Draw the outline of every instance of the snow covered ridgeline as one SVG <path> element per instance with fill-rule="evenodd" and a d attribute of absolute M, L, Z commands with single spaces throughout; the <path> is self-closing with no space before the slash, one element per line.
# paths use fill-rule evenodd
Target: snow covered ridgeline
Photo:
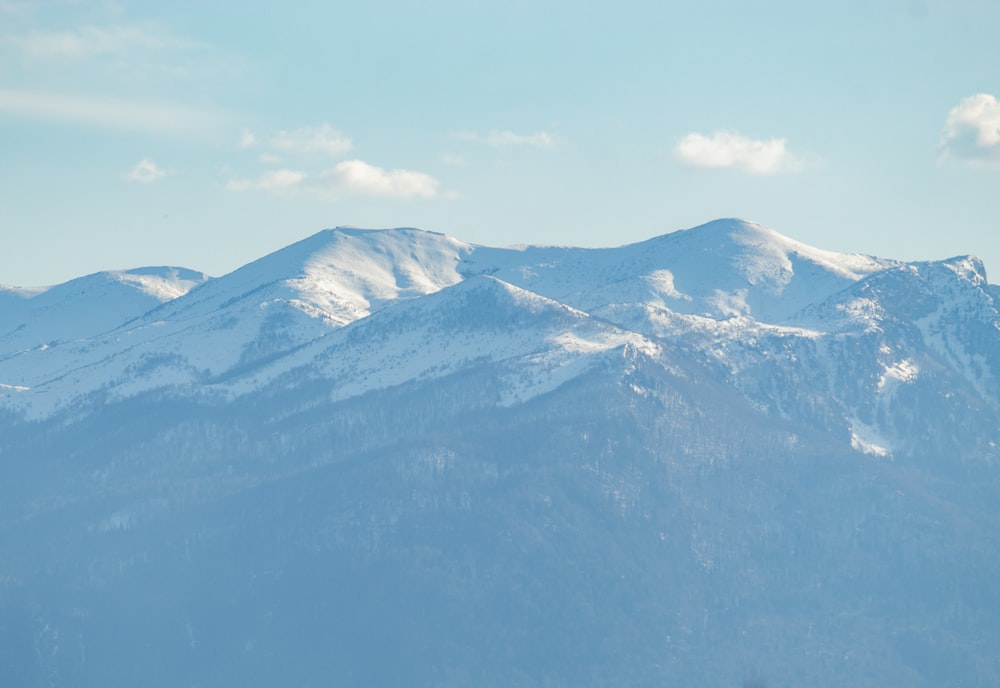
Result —
<path fill-rule="evenodd" d="M 942 450 L 974 432 L 976 451 L 995 452 L 1000 366 L 1000 317 L 981 264 L 973 258 L 914 264 L 811 248 L 754 223 L 722 220 L 635 244 L 607 249 L 540 247 L 495 248 L 471 245 L 440 234 L 411 229 L 371 231 L 340 228 L 321 232 L 217 279 L 171 267 L 95 275 L 44 290 L 0 290 L 0 402 L 8 411 L 37 419 L 148 393 L 214 403 L 325 379 L 331 401 L 501 362 L 508 386 L 496 403 L 520 403 L 586 371 L 593 353 L 628 345 L 666 367 L 729 385 L 769 416 L 826 432 L 861 451 L 879 455 Z"/>
<path fill-rule="evenodd" d="M 57 286 L 28 288 L 0 286 L 0 352 L 7 354 L 27 348 L 91 337 L 116 328 L 158 305 L 183 295 L 209 278 L 203 273 L 176 267 L 152 267 L 121 271 L 107 271 L 78 278 Z"/>

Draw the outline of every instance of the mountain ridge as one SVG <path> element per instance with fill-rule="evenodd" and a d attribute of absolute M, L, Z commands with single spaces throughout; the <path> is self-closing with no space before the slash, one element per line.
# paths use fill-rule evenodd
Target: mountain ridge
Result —
<path fill-rule="evenodd" d="M 1000 294 L 974 257 L 909 262 L 816 250 L 754 223 L 725 220 L 611 249 L 479 246 L 421 230 L 328 229 L 215 279 L 177 270 L 193 284 L 166 302 L 139 288 L 172 273 L 143 269 L 46 290 L 0 292 L 0 655 L 0 684 L 27 688 L 353 686 L 389 688 L 633 688 L 637 686 L 993 687 L 1000 681 L 1000 504 Z M 50 308 L 27 320 L 19 309 L 48 295 Z"/>
<path fill-rule="evenodd" d="M 220 379 L 227 390 L 253 391 L 254 370 L 302 368 L 302 352 L 324 348 L 333 333 L 358 323 L 391 322 L 393 311 L 459 287 L 478 284 L 483 303 L 453 307 L 464 314 L 432 336 L 488 315 L 497 305 L 484 296 L 505 283 L 522 302 L 560 304 L 626 333 L 634 346 L 659 346 L 697 360 L 757 404 L 831 428 L 842 427 L 854 445 L 887 456 L 891 449 L 860 438 L 854 427 L 874 437 L 895 436 L 893 414 L 879 421 L 887 392 L 924 385 L 924 369 L 934 371 L 926 383 L 946 387 L 958 381 L 990 408 L 999 404 L 1000 318 L 981 262 L 970 256 L 911 263 L 815 249 L 754 223 L 725 219 L 615 248 L 534 247 L 498 248 L 470 245 L 442 234 L 409 228 L 394 230 L 326 229 L 219 278 L 206 280 L 103 333 L 4 353 L 0 359 L 1 404 L 40 419 L 89 397 L 122 399 L 159 388 L 187 396 L 212 395 Z M 349 337 L 338 346 L 363 369 L 365 356 L 396 362 L 387 379 L 405 382 L 408 362 L 416 361 L 416 350 L 394 351 L 408 334 L 399 329 L 382 352 Z M 558 310 L 541 309 L 535 323 L 514 319 L 507 325 L 530 341 L 534 326 L 552 333 Z M 795 412 L 796 385 L 808 378 L 824 401 Z M 772 389 L 773 375 L 786 380 L 784 401 Z M 874 370 L 861 386 L 854 369 Z M 374 325 L 361 328 L 371 339 L 379 329 Z M 915 451 L 916 445 L 903 440 L 901 451 Z M 447 343 L 458 359 L 473 361 Z M 806 372 L 803 361 L 823 375 Z M 500 349 L 486 357 L 501 360 Z"/>

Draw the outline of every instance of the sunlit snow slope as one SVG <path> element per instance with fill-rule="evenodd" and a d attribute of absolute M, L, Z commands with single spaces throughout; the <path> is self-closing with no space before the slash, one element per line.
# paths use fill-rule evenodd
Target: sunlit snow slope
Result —
<path fill-rule="evenodd" d="M 978 450 L 994 452 L 993 418 L 1000 403 L 1000 318 L 982 265 L 974 257 L 915 264 L 812 248 L 749 221 L 721 220 L 619 248 L 520 247 L 496 248 L 470 245 L 444 235 L 412 229 L 380 230 L 335 229 L 321 232 L 215 280 L 172 267 L 100 274 L 43 290 L 7 289 L 0 294 L 2 404 L 12 412 L 40 418 L 151 393 L 218 403 L 299 379 L 327 379 L 332 400 L 463 370 L 488 361 L 521 361 L 503 398 L 512 401 L 571 378 L 593 352 L 630 343 L 671 369 L 681 360 L 698 373 L 730 386 L 770 416 L 819 428 L 859 451 L 883 456 L 962 444 L 972 432 Z M 582 336 L 575 320 L 607 333 Z"/>

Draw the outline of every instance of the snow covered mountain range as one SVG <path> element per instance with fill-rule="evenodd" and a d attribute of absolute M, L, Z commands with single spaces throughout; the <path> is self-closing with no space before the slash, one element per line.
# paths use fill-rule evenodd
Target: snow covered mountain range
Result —
<path fill-rule="evenodd" d="M 417 229 L 323 231 L 218 278 L 173 266 L 100 273 L 48 288 L 0 287 L 0 686 L 386 685 L 407 686 L 989 686 L 1000 684 L 1000 502 L 1000 294 L 974 256 L 910 262 L 814 249 L 752 222 L 728 219 L 617 248 L 485 247 Z"/>
<path fill-rule="evenodd" d="M 510 368 L 502 404 L 523 401 L 573 377 L 596 356 L 614 350 L 627 351 L 672 369 L 683 363 L 692 373 L 724 381 L 769 415 L 825 430 L 860 451 L 881 455 L 948 449 L 998 457 L 996 422 L 1000 401 L 1000 315 L 981 263 L 971 256 L 920 264 L 816 250 L 748 221 L 724 220 L 611 250 L 544 247 L 488 248 L 413 229 L 374 231 L 339 229 L 324 231 L 217 279 L 175 267 L 96 274 L 48 289 L 4 289 L 0 294 L 0 403 L 11 412 L 35 420 L 153 392 L 220 403 L 276 385 L 291 386 L 301 379 L 325 379 L 334 399 L 449 374 L 490 360 Z"/>

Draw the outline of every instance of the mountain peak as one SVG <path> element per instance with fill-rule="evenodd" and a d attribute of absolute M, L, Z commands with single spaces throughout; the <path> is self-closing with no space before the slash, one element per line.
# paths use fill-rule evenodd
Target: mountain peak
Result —
<path fill-rule="evenodd" d="M 0 352 L 42 345 L 55 341 L 65 341 L 91 337 L 113 329 L 187 293 L 210 279 L 205 273 L 179 267 L 161 266 L 98 272 L 49 287 L 4 289 L 0 294 L 15 297 L 0 300 Z"/>
<path fill-rule="evenodd" d="M 964 279 L 977 286 L 984 287 L 988 284 L 988 278 L 984 263 L 981 259 L 973 255 L 965 255 L 961 256 L 957 256 L 942 262 L 945 267 Z"/>
<path fill-rule="evenodd" d="M 790 269 L 792 259 L 797 257 L 818 265 L 847 279 L 855 281 L 897 262 L 882 260 L 856 253 L 847 254 L 814 247 L 794 239 L 755 222 L 734 218 L 725 218 L 666 235 L 688 243 L 697 242 L 703 251 L 715 253 L 737 263 L 741 262 L 748 268 L 762 260 L 780 264 L 785 269 Z"/>
<path fill-rule="evenodd" d="M 450 238 L 444 233 L 413 227 L 377 228 L 366 228 L 347 225 L 341 225 L 329 229 L 321 230 L 317 235 L 328 235 L 336 233 L 353 236 L 360 236 L 384 234 L 427 235 Z"/>
<path fill-rule="evenodd" d="M 754 221 L 735 217 L 718 218 L 697 226 L 677 231 L 686 233 L 701 234 L 729 235 L 733 233 L 764 234 L 781 236 L 776 232 Z"/>
<path fill-rule="evenodd" d="M 177 307 L 187 311 L 210 311 L 224 303 L 245 300 L 251 310 L 264 303 L 281 302 L 333 324 L 345 324 L 366 316 L 389 301 L 428 294 L 462 280 L 455 268 L 472 246 L 443 234 L 408 228 L 371 230 L 345 227 L 323 230 L 250 263 L 216 280 L 209 289 L 201 290 L 198 299 L 190 299 Z"/>

